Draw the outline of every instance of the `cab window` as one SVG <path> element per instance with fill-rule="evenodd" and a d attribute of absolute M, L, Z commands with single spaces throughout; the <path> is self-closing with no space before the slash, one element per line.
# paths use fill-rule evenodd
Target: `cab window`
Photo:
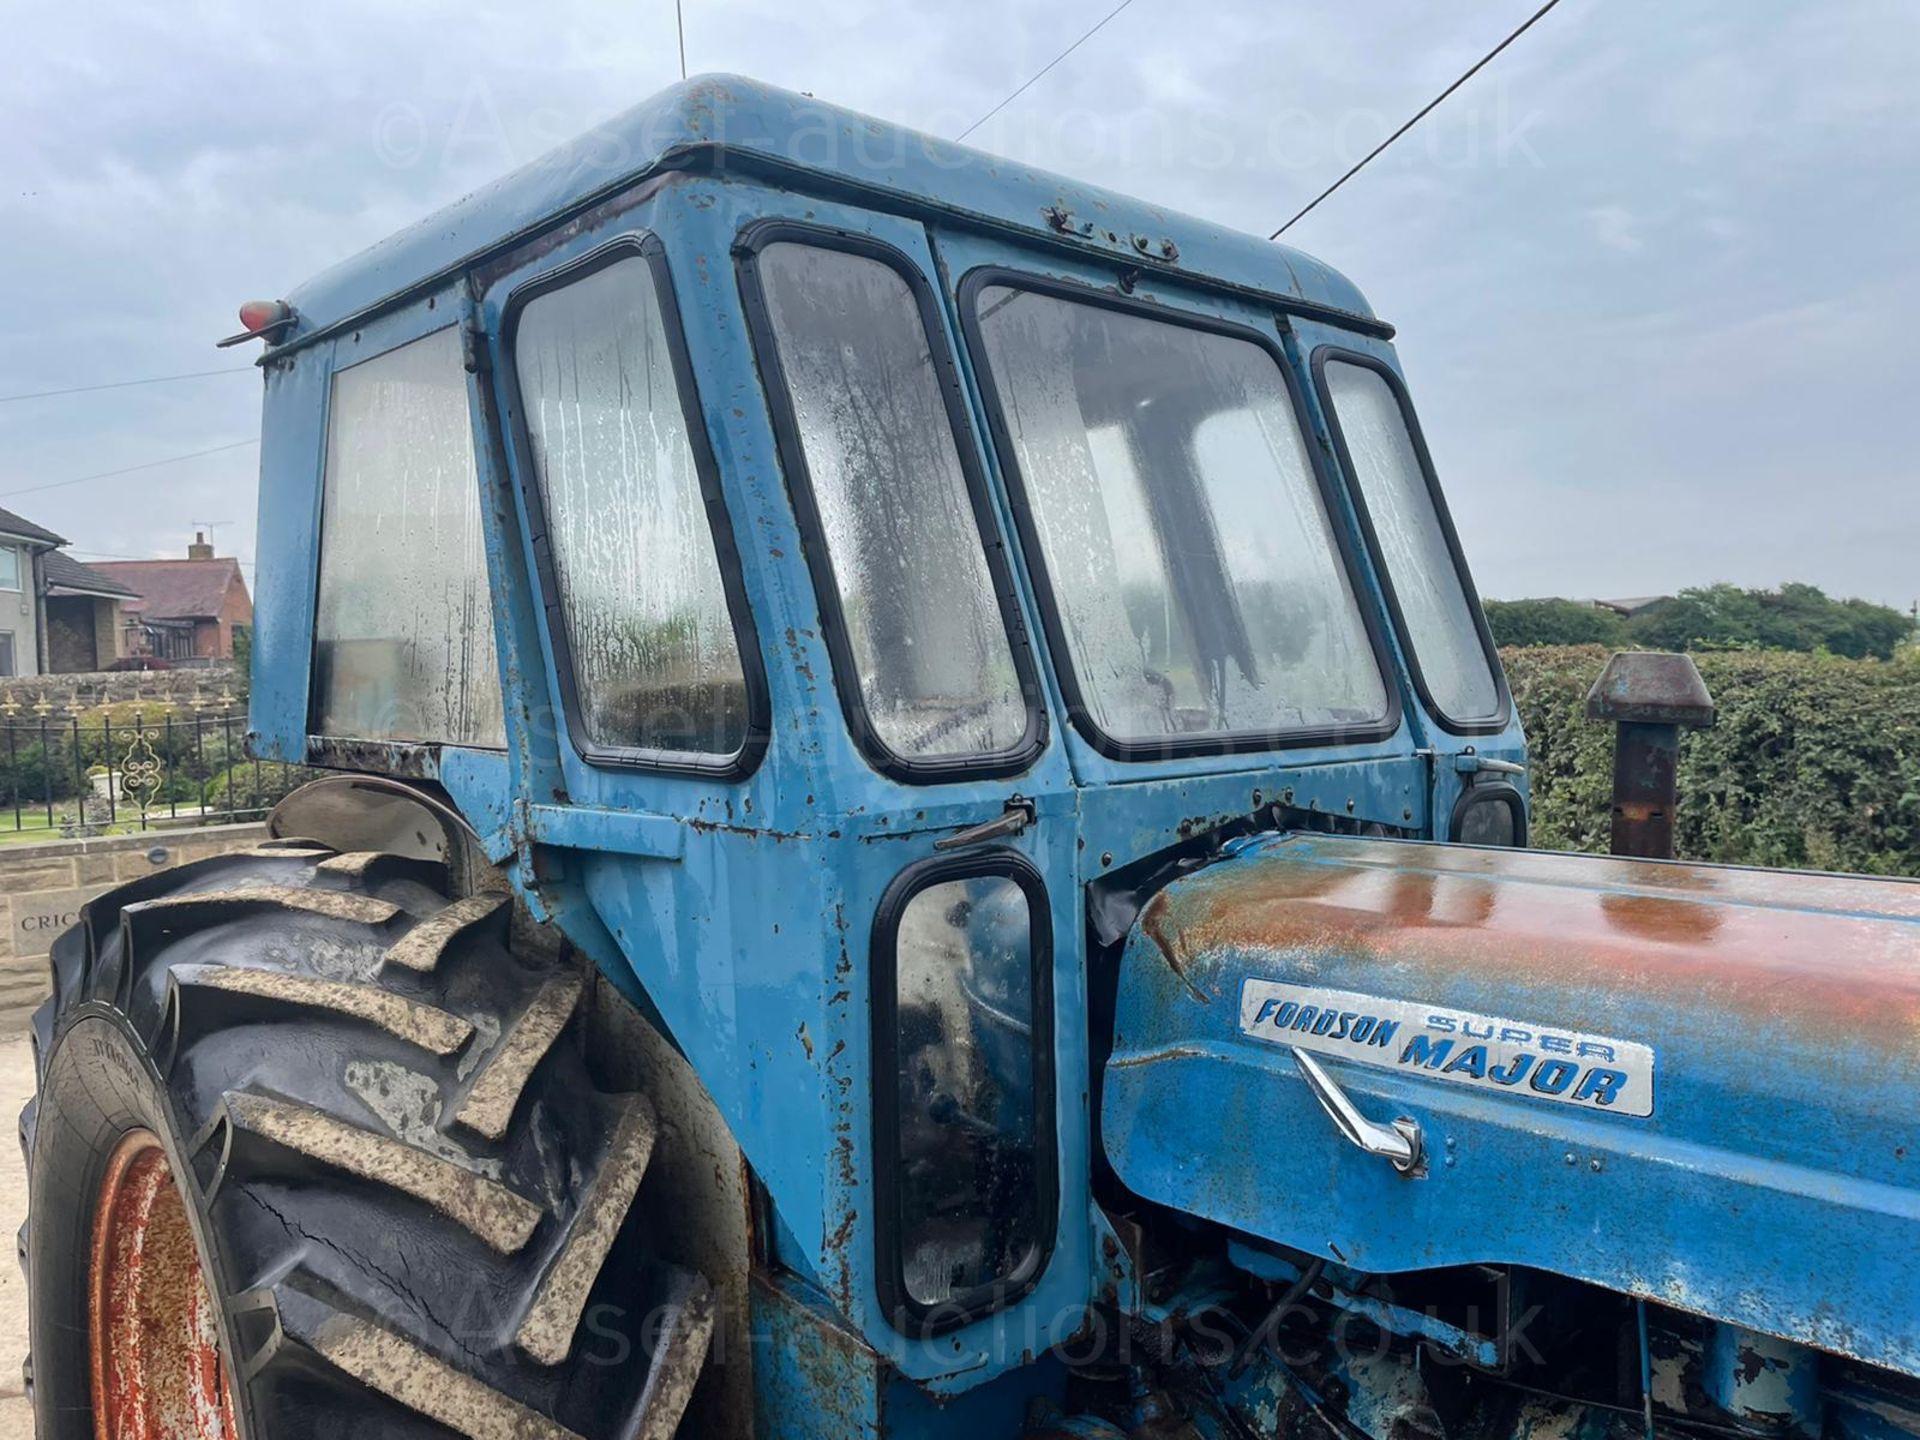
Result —
<path fill-rule="evenodd" d="M 674 352 L 676 331 L 663 271 L 648 254 L 629 248 L 616 251 L 518 301 L 510 326 L 519 403 L 544 531 L 540 543 L 570 690 L 577 734 L 588 753 L 684 764 L 695 769 L 744 768 L 756 720 L 742 653 L 751 653 L 735 621 L 718 548 L 726 520 L 702 479 L 704 439 Z"/>
<path fill-rule="evenodd" d="M 1266 745 L 1288 735 L 1351 738 L 1386 728 L 1390 693 L 1341 556 L 1288 382 L 1271 351 L 1243 335 L 1033 290 L 988 283 L 971 293 L 972 322 L 1031 533 L 1030 544 L 1075 720 L 1104 748 L 1125 758 Z"/>
<path fill-rule="evenodd" d="M 843 696 L 858 737 L 881 769 L 906 777 L 1003 770 L 1028 758 L 1039 723 L 1010 638 L 1011 604 L 981 536 L 989 521 L 946 385 L 951 361 L 902 258 L 781 240 L 760 248 L 747 274 L 762 332 L 761 358 L 783 437 L 783 453 L 808 539 Z"/>
<path fill-rule="evenodd" d="M 314 659 L 314 729 L 328 737 L 503 747 L 504 724 L 467 388 L 458 332 L 448 327 L 342 370 L 333 377 L 324 483 Z"/>
<path fill-rule="evenodd" d="M 1503 696 L 1444 510 L 1403 390 L 1387 370 L 1369 357 L 1344 358 L 1322 351 L 1315 366 L 1336 439 L 1379 562 L 1395 614 L 1411 652 L 1422 693 L 1439 718 L 1457 725 L 1499 721 Z"/>

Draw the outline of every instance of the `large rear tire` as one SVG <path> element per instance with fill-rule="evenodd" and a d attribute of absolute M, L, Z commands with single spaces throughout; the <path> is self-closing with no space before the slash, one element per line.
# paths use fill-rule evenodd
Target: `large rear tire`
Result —
<path fill-rule="evenodd" d="M 677 1431 L 713 1333 L 713 1298 L 703 1276 L 656 1260 L 629 1217 L 655 1142 L 655 1112 L 644 1096 L 597 1090 L 580 1050 L 580 964 L 515 952 L 508 939 L 512 902 L 503 892 L 449 899 L 444 866 L 385 854 L 339 854 L 311 842 L 276 841 L 144 878 L 93 901 L 53 949 L 54 995 L 34 1017 L 39 1092 L 20 1122 L 30 1170 L 30 1221 L 22 1243 L 29 1276 L 35 1417 L 41 1440 L 223 1434 L 229 1425 L 250 1440 L 463 1434 L 479 1440 L 667 1440 Z M 169 1347 L 176 1331 L 222 1372 L 181 1388 Z M 197 1256 L 176 1276 L 160 1261 L 190 1231 Z"/>

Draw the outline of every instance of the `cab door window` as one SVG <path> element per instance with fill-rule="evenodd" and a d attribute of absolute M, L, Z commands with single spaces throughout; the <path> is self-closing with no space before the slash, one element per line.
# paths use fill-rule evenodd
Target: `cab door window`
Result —
<path fill-rule="evenodd" d="M 621 759 L 699 771 L 738 773 L 750 767 L 765 730 L 759 672 L 746 663 L 752 636 L 731 596 L 720 546 L 732 544 L 678 343 L 678 326 L 657 245 L 625 245 L 544 281 L 514 300 L 508 322 L 519 411 L 535 486 L 536 540 L 576 736 L 590 758 Z"/>
<path fill-rule="evenodd" d="M 778 238 L 758 248 L 745 276 L 796 506 L 802 513 L 843 699 L 856 734 L 881 770 L 907 778 L 1007 772 L 1028 764 L 1039 742 L 1039 715 L 1025 660 L 1012 637 L 1018 624 L 1005 571 L 982 537 L 992 523 L 964 424 L 955 413 L 957 382 L 926 291 L 907 259 L 878 247 L 814 244 Z"/>

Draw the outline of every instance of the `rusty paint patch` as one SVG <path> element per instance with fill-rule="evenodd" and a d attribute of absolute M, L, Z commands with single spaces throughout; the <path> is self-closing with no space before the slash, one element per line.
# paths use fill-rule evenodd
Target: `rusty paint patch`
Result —
<path fill-rule="evenodd" d="M 1189 986 L 1199 957 L 1235 949 L 1368 959 L 1431 979 L 1438 994 L 1456 978 L 1550 974 L 1559 985 L 1660 995 L 1692 1002 L 1709 993 L 1717 1004 L 1766 1024 L 1792 1013 L 1797 1025 L 1888 1048 L 1911 1046 L 1920 1023 L 1920 885 L 1903 881 L 1702 866 L 1602 857 L 1314 837 L 1213 866 L 1161 891 L 1142 916 L 1141 926 Z M 1809 987 L 1818 987 L 1820 1006 L 1802 1004 Z"/>
<path fill-rule="evenodd" d="M 96 1440 L 132 1440 L 163 1436 L 189 1440 L 220 1440 L 237 1434 L 230 1385 L 219 1342 L 219 1323 L 182 1196 L 158 1138 L 138 1129 L 125 1136 L 111 1157 L 96 1199 L 92 1225 L 89 1282 L 90 1377 Z"/>
<path fill-rule="evenodd" d="M 1142 929 L 1156 945 L 1169 967 L 1193 996 L 1202 1003 L 1211 1003 L 1211 997 L 1192 981 L 1187 972 L 1189 957 L 1186 933 L 1172 918 L 1173 913 L 1166 889 L 1154 894 L 1142 913 L 1139 922 Z"/>

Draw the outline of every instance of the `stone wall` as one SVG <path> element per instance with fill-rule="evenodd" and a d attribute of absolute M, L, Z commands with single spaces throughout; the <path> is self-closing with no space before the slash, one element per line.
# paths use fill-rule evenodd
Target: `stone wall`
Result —
<path fill-rule="evenodd" d="M 57 714 L 66 715 L 101 704 L 137 701 L 189 704 L 197 699 L 211 702 L 223 695 L 239 697 L 241 678 L 233 662 L 185 663 L 165 671 L 94 672 L 0 679 L 0 705 L 10 697 L 28 716 L 43 699 Z"/>
<path fill-rule="evenodd" d="M 259 823 L 46 843 L 0 845 L 0 1015 L 0 1034 L 16 1031 L 48 991 L 47 953 L 58 934 L 76 921 L 81 904 L 115 885 L 159 869 L 255 845 L 266 833 Z"/>

